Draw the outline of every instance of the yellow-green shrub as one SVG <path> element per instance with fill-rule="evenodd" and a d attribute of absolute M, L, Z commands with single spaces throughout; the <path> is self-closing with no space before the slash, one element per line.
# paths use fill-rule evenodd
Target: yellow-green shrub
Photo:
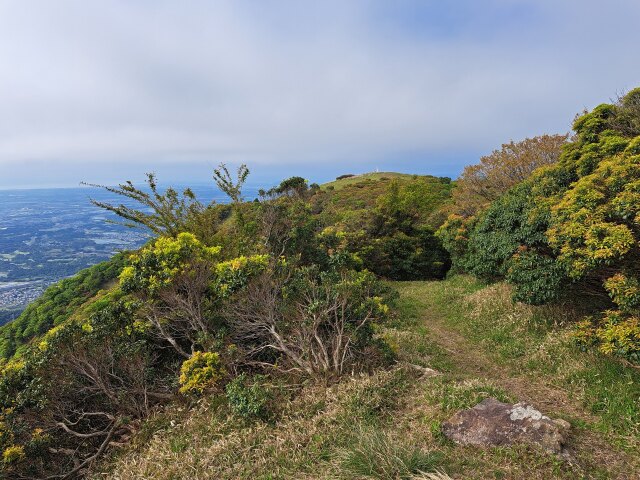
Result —
<path fill-rule="evenodd" d="M 179 382 L 181 386 L 179 392 L 186 394 L 201 394 L 205 391 L 216 386 L 225 375 L 225 371 L 220 360 L 219 354 L 214 352 L 203 352 L 195 351 L 191 358 L 183 362 L 180 373 Z"/>
<path fill-rule="evenodd" d="M 583 347 L 597 346 L 598 350 L 607 355 L 616 355 L 635 362 L 640 361 L 640 317 L 626 315 L 619 311 L 607 311 L 599 322 L 589 318 L 579 323 L 573 335 L 577 343 Z"/>
<path fill-rule="evenodd" d="M 201 243 L 192 233 L 179 233 L 176 238 L 168 237 L 160 237 L 150 246 L 144 248 L 130 257 L 130 265 L 124 268 L 120 276 L 120 286 L 124 292 L 130 292 L 138 290 L 143 290 L 153 296 L 163 288 L 169 286 L 179 274 L 183 274 L 193 269 L 195 265 L 213 263 L 220 252 L 220 247 L 208 247 Z"/>
<path fill-rule="evenodd" d="M 6 448 L 3 452 L 3 462 L 6 464 L 15 463 L 24 459 L 25 455 L 24 448 L 18 445 L 13 445 Z"/>

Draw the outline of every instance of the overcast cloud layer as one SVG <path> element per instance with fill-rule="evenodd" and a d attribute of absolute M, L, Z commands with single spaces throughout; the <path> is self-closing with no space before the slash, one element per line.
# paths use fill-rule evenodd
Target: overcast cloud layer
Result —
<path fill-rule="evenodd" d="M 202 1 L 0 0 L 0 186 L 75 184 L 79 181 L 140 180 L 144 172 L 152 169 L 174 181 L 205 180 L 213 164 L 245 161 L 264 179 L 299 173 L 321 181 L 346 171 L 399 170 L 456 176 L 464 166 L 506 141 L 547 132 L 566 132 L 574 115 L 639 84 L 640 4 L 637 0 L 594 0 L 386 1 Z"/>

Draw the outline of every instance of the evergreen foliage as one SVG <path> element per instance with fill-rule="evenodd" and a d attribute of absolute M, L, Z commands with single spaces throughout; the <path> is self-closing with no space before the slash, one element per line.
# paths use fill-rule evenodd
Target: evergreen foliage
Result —
<path fill-rule="evenodd" d="M 597 343 L 604 353 L 615 353 L 636 361 L 638 354 L 638 320 L 640 312 L 637 296 L 637 285 L 639 281 L 640 239 L 640 129 L 640 111 L 638 107 L 639 89 L 630 92 L 613 104 L 603 104 L 577 117 L 573 125 L 575 135 L 564 147 L 557 163 L 534 171 L 528 178 L 495 200 L 483 211 L 472 218 L 451 217 L 438 233 L 450 252 L 456 268 L 490 280 L 505 279 L 514 285 L 514 299 L 533 304 L 541 304 L 570 299 L 593 312 L 592 322 L 582 325 L 578 337 L 582 343 Z"/>
<path fill-rule="evenodd" d="M 9 358 L 22 349 L 32 339 L 44 334 L 50 329 L 67 321 L 83 304 L 91 299 L 98 293 L 100 289 L 107 288 L 110 282 L 115 281 L 124 265 L 125 255 L 119 253 L 107 261 L 81 271 L 73 277 L 61 281 L 47 288 L 41 297 L 30 304 L 18 318 L 0 327 L 0 358 Z"/>

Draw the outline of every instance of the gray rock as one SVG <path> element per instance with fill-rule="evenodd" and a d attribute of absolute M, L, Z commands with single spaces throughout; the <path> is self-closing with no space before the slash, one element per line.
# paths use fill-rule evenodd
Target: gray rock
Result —
<path fill-rule="evenodd" d="M 525 444 L 538 445 L 550 453 L 561 454 L 570 428 L 570 423 L 560 419 L 553 420 L 546 416 L 530 405 L 525 403 L 509 404 L 501 402 L 494 398 L 487 398 L 471 409 L 460 411 L 442 425 L 442 430 L 445 436 L 457 443 L 465 445 L 493 446 L 519 444 Z"/>

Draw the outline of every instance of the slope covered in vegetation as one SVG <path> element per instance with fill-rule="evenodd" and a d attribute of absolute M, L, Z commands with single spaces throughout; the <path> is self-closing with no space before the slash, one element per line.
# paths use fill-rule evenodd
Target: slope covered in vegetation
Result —
<path fill-rule="evenodd" d="M 119 253 L 109 260 L 84 270 L 71 278 L 63 280 L 51 286 L 36 300 L 30 304 L 20 316 L 8 324 L 0 326 L 0 358 L 10 358 L 32 339 L 44 334 L 53 327 L 61 324 L 69 319 L 80 306 L 94 297 L 100 289 L 108 287 L 109 283 L 116 280 L 124 264 L 125 255 Z"/>
<path fill-rule="evenodd" d="M 397 315 L 380 333 L 397 353 L 396 366 L 367 375 L 355 375 L 329 387 L 314 382 L 293 386 L 259 378 L 260 396 L 246 390 L 244 396 L 208 397 L 191 410 L 180 404 L 153 416 L 132 440 L 132 445 L 101 465 L 94 478 L 143 478 L 172 479 L 176 478 L 343 479 L 472 479 L 631 478 L 639 471 L 637 426 L 640 419 L 640 408 L 634 401 L 638 394 L 640 374 L 619 364 L 616 360 L 576 350 L 563 322 L 572 321 L 564 309 L 513 305 L 509 286 L 502 283 L 489 286 L 472 278 L 459 276 L 444 281 L 393 283 L 400 293 Z M 490 395 L 503 400 L 526 400 L 572 423 L 573 429 L 569 450 L 574 460 L 569 463 L 530 446 L 483 448 L 455 446 L 441 435 L 440 424 L 458 410 L 472 406 Z M 243 408 L 249 400 L 264 406 L 257 416 Z M 440 375 L 433 375 L 427 368 L 435 369 Z"/>
<path fill-rule="evenodd" d="M 223 165 L 214 174 L 220 188 L 229 195 L 230 204 L 201 205 L 191 191 L 159 190 L 152 174 L 144 191 L 128 183 L 107 190 L 137 201 L 141 209 L 95 202 L 97 206 L 116 212 L 127 223 L 146 228 L 158 236 L 139 251 L 85 271 L 53 287 L 19 319 L 4 328 L 3 368 L 0 383 L 2 464 L 3 474 L 14 477 L 81 476 L 107 451 L 126 440 L 151 413 L 174 399 L 192 400 L 205 395 L 219 395 L 224 391 L 241 399 L 262 374 L 276 381 L 297 382 L 306 377 L 332 382 L 348 372 L 367 372 L 391 363 L 394 355 L 375 330 L 387 319 L 394 293 L 371 272 L 392 278 L 435 278 L 445 275 L 447 258 L 426 219 L 449 198 L 449 180 L 415 176 L 403 181 L 364 186 L 370 205 L 343 205 L 335 201 L 334 193 L 311 186 L 296 176 L 261 194 L 259 202 L 243 202 L 240 191 L 249 171 L 242 167 L 235 178 Z M 415 205 L 416 191 L 430 194 L 432 199 Z M 342 215 L 360 218 L 358 224 L 343 221 Z M 242 408 L 254 411 L 252 402 Z"/>

